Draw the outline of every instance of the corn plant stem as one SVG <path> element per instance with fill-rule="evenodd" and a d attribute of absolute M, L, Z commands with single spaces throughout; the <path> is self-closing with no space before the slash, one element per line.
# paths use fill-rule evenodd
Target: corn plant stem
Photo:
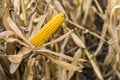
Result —
<path fill-rule="evenodd" d="M 88 58 L 94 70 L 97 75 L 97 76 L 100 80 L 104 80 L 102 76 L 101 72 L 98 66 L 97 65 L 97 61 L 93 59 L 93 55 L 90 54 L 86 48 L 84 50 L 86 55 Z"/>
<path fill-rule="evenodd" d="M 91 59 L 91 55 L 86 48 L 85 50 L 84 48 L 84 51 L 89 60 Z"/>

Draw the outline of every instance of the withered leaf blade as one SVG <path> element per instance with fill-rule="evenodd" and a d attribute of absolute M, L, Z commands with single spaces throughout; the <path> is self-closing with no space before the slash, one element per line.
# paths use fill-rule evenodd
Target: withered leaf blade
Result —
<path fill-rule="evenodd" d="M 35 58 L 30 58 L 32 59 L 29 59 L 25 68 L 24 77 L 24 79 L 22 80 L 33 80 L 33 74 L 34 70 L 33 72 L 33 67 L 35 60 Z"/>
<path fill-rule="evenodd" d="M 84 48 L 85 48 L 85 45 L 84 44 L 80 39 L 75 33 L 72 33 L 71 35 L 73 39 L 73 40 L 79 47 Z"/>
<path fill-rule="evenodd" d="M 30 39 L 35 33 L 39 31 L 43 24 L 45 20 L 46 16 L 44 14 L 40 19 L 36 26 L 36 27 L 32 32 L 29 38 Z"/>
<path fill-rule="evenodd" d="M 8 17 L 7 20 L 10 27 L 16 34 L 17 35 L 22 39 L 28 44 L 30 45 L 29 41 L 27 40 L 19 29 L 16 24 L 12 21 L 10 17 Z"/>
<path fill-rule="evenodd" d="M 10 73 L 13 74 L 18 68 L 22 60 L 22 56 L 24 55 L 8 55 L 7 57 L 10 62 L 11 62 L 10 67 Z"/>
<path fill-rule="evenodd" d="M 70 61 L 73 61 L 74 59 L 72 57 L 64 55 L 65 54 L 62 54 L 55 52 L 45 49 L 42 48 L 35 51 L 39 53 L 40 52 L 42 52 L 52 54 L 56 56 L 58 56 L 62 58 L 66 59 Z"/>
<path fill-rule="evenodd" d="M 6 31 L 4 31 L 0 33 L 0 38 L 12 35 L 15 33 L 9 30 Z"/>
<path fill-rule="evenodd" d="M 43 44 L 43 46 L 41 47 L 51 44 L 58 42 L 62 40 L 68 36 L 74 31 L 72 30 L 70 30 L 70 31 L 66 33 L 58 38 L 50 42 Z"/>
<path fill-rule="evenodd" d="M 10 75 L 9 70 L 10 70 L 10 66 L 11 62 L 8 60 L 7 56 L 3 55 L 0 55 L 0 63 L 4 71 L 9 75 Z"/>
<path fill-rule="evenodd" d="M 2 66 L 1 65 L 0 63 L 0 80 L 8 80 L 7 76 L 4 71 Z"/>
<path fill-rule="evenodd" d="M 80 69 L 81 68 L 74 65 L 68 63 L 60 60 L 57 60 L 51 57 L 48 57 L 51 61 L 55 63 L 59 66 L 60 66 L 65 69 L 67 70 L 76 71 Z"/>

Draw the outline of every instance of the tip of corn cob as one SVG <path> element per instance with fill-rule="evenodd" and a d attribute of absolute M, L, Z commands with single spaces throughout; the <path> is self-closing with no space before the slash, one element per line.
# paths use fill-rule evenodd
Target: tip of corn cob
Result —
<path fill-rule="evenodd" d="M 60 13 L 58 14 L 54 17 L 46 24 L 34 35 L 33 36 L 30 40 L 31 45 L 32 44 L 37 48 L 38 48 L 47 41 L 54 32 L 59 28 L 62 23 L 63 23 L 64 19 L 65 18 L 63 13 Z"/>

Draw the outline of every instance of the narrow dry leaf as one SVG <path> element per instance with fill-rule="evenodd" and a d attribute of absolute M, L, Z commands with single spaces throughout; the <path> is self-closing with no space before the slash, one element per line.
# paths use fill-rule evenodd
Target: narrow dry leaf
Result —
<path fill-rule="evenodd" d="M 32 32 L 29 38 L 30 39 L 35 33 L 39 31 L 43 24 L 45 20 L 46 16 L 44 15 L 40 17 L 40 19 L 35 28 Z"/>
<path fill-rule="evenodd" d="M 84 3 L 85 11 L 84 18 L 83 16 L 82 24 L 85 25 L 87 20 L 89 9 L 92 3 L 92 0 L 86 0 Z"/>
<path fill-rule="evenodd" d="M 65 69 L 67 70 L 76 71 L 80 69 L 79 67 L 72 65 L 63 61 L 54 59 L 55 58 L 49 57 L 48 57 L 51 61 L 55 63 L 59 66 L 60 66 Z"/>
<path fill-rule="evenodd" d="M 94 0 L 95 3 L 98 9 L 102 14 L 103 12 L 103 11 L 100 5 L 97 0 Z"/>
<path fill-rule="evenodd" d="M 14 9 L 17 14 L 20 14 L 20 4 L 19 0 L 14 0 Z"/>
<path fill-rule="evenodd" d="M 35 17 L 36 13 L 37 12 L 33 13 L 33 14 L 30 19 L 27 29 L 28 33 L 27 32 L 26 36 L 28 39 L 30 35 L 32 30 L 33 25 L 33 21 Z"/>
<path fill-rule="evenodd" d="M 61 4 L 58 0 L 54 0 L 55 7 L 56 6 L 59 10 L 59 11 L 65 14 L 66 18 L 67 20 L 68 18 L 68 17 L 66 13 L 66 12 Z"/>
<path fill-rule="evenodd" d="M 2 66 L 1 65 L 0 63 L 0 80 L 8 80 L 7 76 L 4 71 Z"/>
<path fill-rule="evenodd" d="M 27 23 L 27 18 L 25 5 L 24 0 L 20 0 L 20 3 L 22 11 L 24 24 L 27 25 L 28 21 Z"/>
<path fill-rule="evenodd" d="M 45 66 L 46 78 L 47 80 L 51 80 L 51 73 L 49 65 L 45 60 L 44 62 Z"/>
<path fill-rule="evenodd" d="M 32 0 L 27 4 L 26 9 L 27 9 L 31 8 L 32 4 L 36 2 L 33 0 Z"/>
<path fill-rule="evenodd" d="M 10 43 L 15 42 L 17 42 L 22 45 L 26 47 L 29 47 L 27 44 L 15 38 L 6 38 L 5 41 L 9 43 L 10 41 Z"/>
<path fill-rule="evenodd" d="M 30 32 L 32 29 L 33 23 L 34 17 L 35 19 L 36 12 L 34 13 L 33 14 L 30 19 L 30 21 L 28 25 L 27 30 Z"/>
<path fill-rule="evenodd" d="M 14 35 L 14 32 L 13 32 L 9 30 L 5 31 L 4 31 L 0 33 L 0 38 L 12 35 Z"/>
<path fill-rule="evenodd" d="M 109 26 L 108 21 L 106 17 L 103 27 L 101 34 L 101 37 L 104 38 L 106 34 L 108 26 L 108 24 Z M 104 43 L 101 39 L 100 42 L 95 52 L 94 53 L 95 57 L 96 56 L 98 55 L 100 51 L 103 46 Z"/>
<path fill-rule="evenodd" d="M 116 5 L 115 8 L 114 6 L 111 12 L 110 19 L 110 23 L 108 27 L 110 32 L 112 36 L 112 39 L 116 41 L 114 42 L 118 42 L 118 37 L 117 32 L 115 26 L 114 16 L 113 16 L 116 10 L 119 9 L 120 9 L 120 5 Z"/>
<path fill-rule="evenodd" d="M 67 80 L 67 70 L 66 69 L 62 69 L 62 75 L 61 73 L 62 77 L 61 76 L 62 79 L 60 80 Z"/>
<path fill-rule="evenodd" d="M 33 59 L 29 59 L 25 68 L 25 71 L 23 80 L 33 80 L 33 66 L 35 62 L 35 58 L 31 58 Z"/>
<path fill-rule="evenodd" d="M 91 56 L 91 57 L 90 61 L 96 74 L 100 80 L 104 80 L 100 70 L 97 64 L 97 62 L 94 57 L 95 56 Z"/>
<path fill-rule="evenodd" d="M 47 45 L 52 44 L 58 42 L 62 40 L 72 33 L 73 31 L 74 30 L 70 30 L 70 31 L 66 33 L 58 38 L 50 42 L 46 43 L 41 47 L 43 47 Z"/>
<path fill-rule="evenodd" d="M 75 53 L 73 58 L 78 59 L 81 57 L 82 53 L 82 49 L 78 49 Z M 70 80 L 73 75 L 74 75 L 75 71 L 69 71 L 68 74 L 68 80 Z M 78 62 L 76 61 L 72 61 L 71 64 L 74 65 L 78 65 Z M 84 66 L 80 66 L 81 70 L 83 67 Z"/>
<path fill-rule="evenodd" d="M 53 54 L 53 55 L 58 56 L 65 59 L 72 61 L 74 60 L 72 57 L 64 55 L 64 54 L 59 53 L 55 52 L 45 49 L 41 49 L 43 48 L 36 50 L 38 53 L 41 52 Z"/>
<path fill-rule="evenodd" d="M 75 33 L 72 33 L 71 35 L 73 39 L 73 40 L 76 44 L 77 45 L 81 48 L 86 48 L 84 44 L 80 39 Z"/>
<path fill-rule="evenodd" d="M 66 46 L 69 39 L 69 36 L 67 36 L 62 44 L 60 48 L 61 48 L 60 53 L 65 53 L 65 46 Z"/>

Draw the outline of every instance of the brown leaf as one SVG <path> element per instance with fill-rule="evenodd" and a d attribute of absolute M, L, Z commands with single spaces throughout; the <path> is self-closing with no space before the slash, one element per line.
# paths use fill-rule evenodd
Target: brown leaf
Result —
<path fill-rule="evenodd" d="M 9 26 L 15 33 L 17 35 L 22 39 L 29 45 L 30 45 L 29 41 L 27 40 L 19 29 L 16 24 L 12 21 L 10 17 L 7 18 L 7 19 Z"/>
<path fill-rule="evenodd" d="M 51 61 L 55 63 L 59 66 L 60 66 L 65 69 L 67 70 L 76 71 L 80 69 L 80 68 L 76 66 L 63 61 L 54 59 L 55 58 L 49 57 L 48 57 Z"/>

